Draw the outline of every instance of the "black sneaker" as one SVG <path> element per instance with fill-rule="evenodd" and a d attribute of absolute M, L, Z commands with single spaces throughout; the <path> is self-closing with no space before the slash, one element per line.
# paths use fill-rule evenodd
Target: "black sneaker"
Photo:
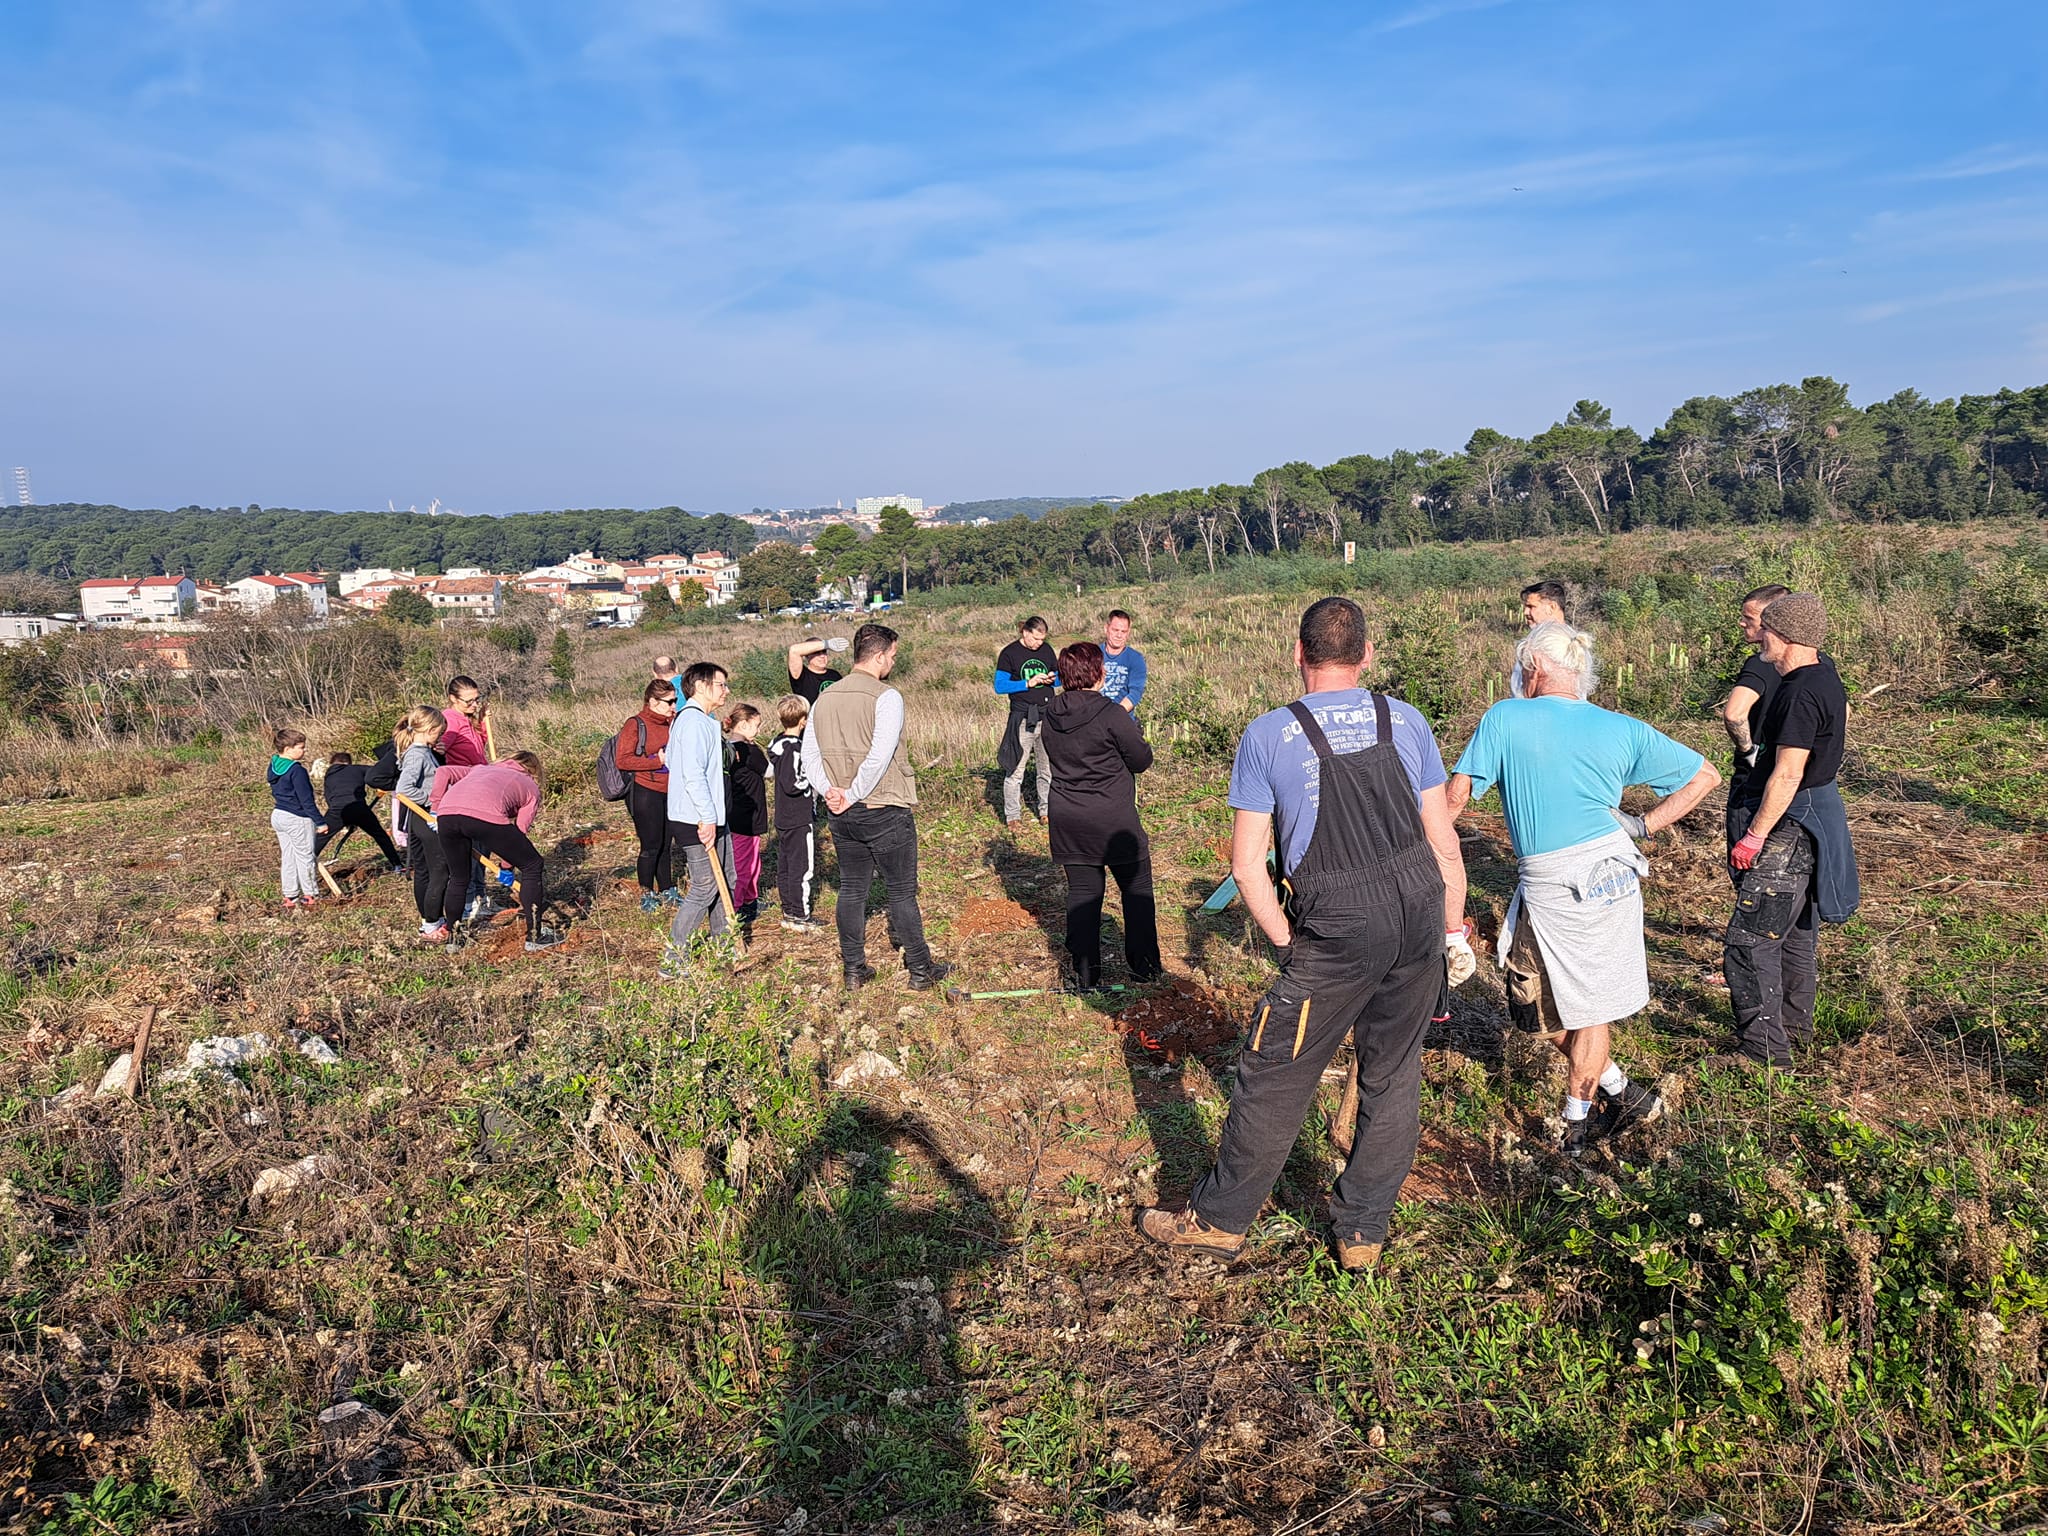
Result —
<path fill-rule="evenodd" d="M 1645 1085 L 1631 1081 L 1616 1095 L 1610 1096 L 1604 1089 L 1598 1093 L 1599 1107 L 1595 1112 L 1601 1121 L 1597 1134 L 1601 1138 L 1611 1137 L 1638 1125 L 1647 1125 L 1662 1119 L 1666 1112 L 1666 1106 L 1660 1095 Z"/>
<path fill-rule="evenodd" d="M 1590 1116 L 1581 1119 L 1565 1121 L 1559 1141 L 1559 1150 L 1567 1157 L 1577 1159 L 1589 1150 L 1600 1138 L 1600 1133 L 1594 1122 L 1594 1117 Z"/>
<path fill-rule="evenodd" d="M 856 991 L 875 978 L 876 973 L 872 966 L 862 963 L 842 965 L 842 980 L 845 991 Z"/>

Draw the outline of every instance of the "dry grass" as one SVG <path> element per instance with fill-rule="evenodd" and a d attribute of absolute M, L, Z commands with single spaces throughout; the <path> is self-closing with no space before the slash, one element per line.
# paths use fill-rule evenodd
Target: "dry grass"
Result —
<path fill-rule="evenodd" d="M 1268 976 L 1239 915 L 1194 912 L 1222 872 L 1223 769 L 1189 719 L 1145 787 L 1172 987 L 1156 993 L 947 1002 L 885 979 L 849 999 L 834 990 L 832 942 L 762 928 L 746 968 L 653 985 L 662 933 L 622 885 L 621 821 L 565 771 L 539 825 L 552 889 L 581 914 L 571 956 L 419 951 L 398 885 L 359 878 L 348 902 L 296 922 L 278 916 L 259 744 L 118 758 L 91 778 L 34 742 L 6 746 L 0 868 L 11 945 L 0 993 L 0 1286 L 9 1514 L 30 1528 L 261 1531 L 388 1524 L 457 1531 L 1303 1531 L 1453 1528 L 1666 1530 L 1711 1514 L 1731 1529 L 1981 1529 L 2040 1521 L 2041 1233 L 2048 1157 L 2038 1134 L 2048 922 L 2048 738 L 2041 720 L 1929 707 L 1902 683 L 1865 703 L 1847 779 L 1870 893 L 1860 921 L 1826 936 L 1823 1047 L 1803 1081 L 1766 1086 L 1700 1071 L 1726 1002 L 1705 988 L 1728 895 L 1711 814 L 1652 854 L 1653 1007 L 1621 1032 L 1628 1061 L 1671 1076 L 1676 1122 L 1625 1158 L 1573 1170 L 1541 1149 L 1552 1069 L 1506 1034 L 1495 983 L 1470 986 L 1426 1058 L 1425 1141 L 1383 1280 L 1343 1279 L 1319 1250 L 1332 1083 L 1241 1266 L 1162 1263 L 1131 1240 L 1131 1206 L 1184 1190 L 1210 1159 L 1232 1063 L 1228 1035 Z M 928 926 L 971 990 L 1041 989 L 1056 979 L 1059 879 L 1035 830 L 1013 845 L 985 801 L 999 708 L 984 677 L 1015 613 L 998 607 L 905 612 Z M 1280 700 L 1298 596 L 1168 589 L 1044 603 L 1067 633 L 1119 600 L 1138 614 L 1165 726 L 1196 675 L 1230 715 Z M 213 1034 L 315 1032 L 344 1057 L 327 1070 L 287 1051 L 221 1093 L 52 1111 L 59 1089 L 95 1081 L 154 1003 L 158 1071 Z M 655 643 L 630 635 L 586 647 L 575 700 L 503 707 L 500 748 L 534 743 L 566 766 L 621 717 Z M 1504 589 L 1472 587 L 1406 603 L 1450 612 L 1470 691 L 1443 727 L 1454 752 L 1517 620 Z M 1686 615 L 1662 611 L 1607 627 L 1609 647 L 1678 701 L 1698 693 L 1667 653 Z M 1476 907 L 1499 911 L 1511 877 L 1495 817 L 1468 826 Z M 253 1176 L 315 1154 L 340 1164 L 322 1189 L 252 1208 Z M 865 1050 L 887 1053 L 904 1074 L 835 1091 L 830 1082 Z M 360 1440 L 324 1437 L 316 1415 L 339 1400 L 375 1413 Z M 686 633 L 779 650 L 794 625 Z M 1656 568 L 1715 540 L 1615 550 Z M 1699 713 L 1662 722 L 1705 747 L 1713 731 Z M 1368 599 L 1391 645 L 1402 603 Z M 1690 1270 L 1652 1279 L 1665 1251 Z"/>

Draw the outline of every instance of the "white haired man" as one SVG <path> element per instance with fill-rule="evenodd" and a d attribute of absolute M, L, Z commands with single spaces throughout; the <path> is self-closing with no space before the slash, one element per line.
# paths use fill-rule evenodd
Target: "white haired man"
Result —
<path fill-rule="evenodd" d="M 1560 621 L 1536 624 L 1516 647 L 1523 694 L 1491 706 L 1453 771 L 1447 798 L 1454 815 L 1497 783 L 1520 876 L 1497 952 L 1509 986 L 1510 1017 L 1518 1027 L 1547 1035 L 1568 1063 L 1562 1150 L 1576 1157 L 1594 1142 L 1663 1115 L 1663 1100 L 1647 1086 L 1633 1083 L 1611 1055 L 1611 1025 L 1648 1005 L 1649 997 L 1640 878 L 1649 868 L 1637 841 L 1680 820 L 1722 781 L 1698 753 L 1638 720 L 1588 703 L 1595 676 L 1592 638 Z M 1619 810 L 1621 790 L 1629 784 L 1647 784 L 1665 798 L 1640 817 Z"/>

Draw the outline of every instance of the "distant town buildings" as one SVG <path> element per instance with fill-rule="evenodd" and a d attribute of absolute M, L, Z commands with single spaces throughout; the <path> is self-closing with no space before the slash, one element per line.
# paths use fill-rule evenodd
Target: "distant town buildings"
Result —
<path fill-rule="evenodd" d="M 925 510 L 925 505 L 921 498 L 893 495 L 858 497 L 855 506 L 855 517 L 862 519 L 878 519 L 883 509 L 890 506 L 900 507 L 914 516 L 921 516 Z"/>
<path fill-rule="evenodd" d="M 706 604 L 720 606 L 737 599 L 739 560 L 719 550 L 658 555 L 628 564 L 585 551 L 523 573 L 493 573 L 477 567 L 454 567 L 440 575 L 421 576 L 411 568 L 367 567 L 338 572 L 255 573 L 223 586 L 197 582 L 187 575 L 97 578 L 81 582 L 80 615 L 0 614 L 0 645 L 26 644 L 77 627 L 150 625 L 174 631 L 197 628 L 197 620 L 222 612 L 262 613 L 283 602 L 302 605 L 307 618 L 327 620 L 331 599 L 356 612 L 379 613 L 399 591 L 419 594 L 444 618 L 496 619 L 504 614 L 508 593 L 518 591 L 542 598 L 558 615 L 578 615 L 627 626 L 641 619 L 646 593 L 660 586 L 679 601 L 686 583 L 701 587 Z M 136 645 L 170 664 L 182 665 L 183 657 L 171 658 L 175 648 L 137 640 Z"/>
<path fill-rule="evenodd" d="M 693 555 L 661 554 L 630 564 L 606 560 L 588 550 L 551 565 L 538 567 L 513 578 L 521 590 L 543 597 L 558 611 L 585 614 L 624 625 L 638 621 L 646 592 L 664 586 L 672 598 L 679 598 L 684 582 L 702 586 L 707 603 L 716 607 L 736 598 L 739 577 L 737 560 L 715 549 Z"/>

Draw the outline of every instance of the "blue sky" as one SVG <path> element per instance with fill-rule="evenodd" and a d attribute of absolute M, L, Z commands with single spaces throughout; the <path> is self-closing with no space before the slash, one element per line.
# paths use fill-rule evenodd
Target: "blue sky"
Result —
<path fill-rule="evenodd" d="M 404 0 L 20 0 L 0 11 L 0 465 L 29 464 L 40 500 L 354 507 L 443 501 L 472 511 L 669 503 L 720 511 L 901 492 L 938 500 L 1021 494 L 1122 493 L 1245 478 L 1271 463 L 1460 443 L 1477 424 L 1527 435 L 1592 395 L 1647 434 L 1683 397 L 1830 372 L 1865 402 L 1908 386 L 1939 395 L 2048 381 L 2048 8 L 2035 4 L 1669 4 L 1414 0 L 1346 5 L 1165 0 L 984 4 Z"/>

